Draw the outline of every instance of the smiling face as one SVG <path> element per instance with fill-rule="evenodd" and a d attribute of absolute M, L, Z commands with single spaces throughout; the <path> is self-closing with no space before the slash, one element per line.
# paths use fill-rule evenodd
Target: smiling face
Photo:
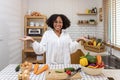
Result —
<path fill-rule="evenodd" d="M 55 31 L 60 32 L 63 26 L 63 22 L 61 17 L 59 15 L 54 22 L 53 25 Z"/>

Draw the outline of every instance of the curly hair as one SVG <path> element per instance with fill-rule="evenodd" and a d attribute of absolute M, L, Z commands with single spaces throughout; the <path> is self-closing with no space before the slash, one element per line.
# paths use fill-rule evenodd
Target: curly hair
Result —
<path fill-rule="evenodd" d="M 65 15 L 61 14 L 54 14 L 50 16 L 46 22 L 48 26 L 52 28 L 53 30 L 54 28 L 53 24 L 54 22 L 57 18 L 59 15 L 61 17 L 63 22 L 63 26 L 62 29 L 65 29 L 69 27 L 71 22 L 70 21 Z"/>

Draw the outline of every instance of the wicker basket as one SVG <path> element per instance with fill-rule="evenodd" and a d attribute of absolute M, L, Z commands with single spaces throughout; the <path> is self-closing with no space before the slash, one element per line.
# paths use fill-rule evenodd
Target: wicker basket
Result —
<path fill-rule="evenodd" d="M 81 45 L 84 45 L 85 43 L 85 41 L 83 40 L 81 40 Z"/>
<path fill-rule="evenodd" d="M 99 47 L 91 45 L 89 45 L 85 43 L 84 46 L 85 49 L 90 51 L 97 52 L 98 53 L 106 51 L 105 50 L 105 45 L 103 45 Z"/>

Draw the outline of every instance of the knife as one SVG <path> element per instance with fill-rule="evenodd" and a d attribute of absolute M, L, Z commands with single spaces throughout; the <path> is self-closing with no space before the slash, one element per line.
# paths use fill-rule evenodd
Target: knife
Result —
<path fill-rule="evenodd" d="M 75 75 L 77 73 L 81 71 L 81 68 L 80 67 L 75 70 L 76 71 L 71 72 L 71 75 L 68 75 L 66 79 L 64 80 L 69 79 Z"/>

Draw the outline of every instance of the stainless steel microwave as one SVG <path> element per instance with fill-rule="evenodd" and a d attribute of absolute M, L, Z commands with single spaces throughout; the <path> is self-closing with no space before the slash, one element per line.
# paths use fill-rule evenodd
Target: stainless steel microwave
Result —
<path fill-rule="evenodd" d="M 28 35 L 31 36 L 42 36 L 42 32 L 43 34 L 42 29 L 28 29 Z"/>

